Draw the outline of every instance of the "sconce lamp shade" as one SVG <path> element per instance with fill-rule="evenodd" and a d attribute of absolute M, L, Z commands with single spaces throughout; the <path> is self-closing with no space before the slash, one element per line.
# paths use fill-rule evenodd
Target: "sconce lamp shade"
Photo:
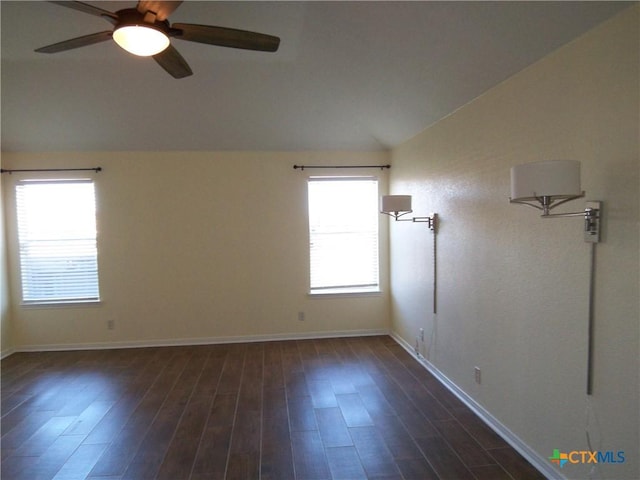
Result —
<path fill-rule="evenodd" d="M 412 211 L 412 199 L 411 195 L 387 195 L 381 197 L 381 212 L 386 214 L 393 213 L 399 213 L 403 212 L 408 213 Z"/>
<path fill-rule="evenodd" d="M 529 163 L 511 167 L 511 201 L 530 201 L 537 200 L 543 197 L 550 197 L 554 199 L 574 198 L 582 196 L 580 181 L 580 162 L 573 160 L 555 160 Z"/>

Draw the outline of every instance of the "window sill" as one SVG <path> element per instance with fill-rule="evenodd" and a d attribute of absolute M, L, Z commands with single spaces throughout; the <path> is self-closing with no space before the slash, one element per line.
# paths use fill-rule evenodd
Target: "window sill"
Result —
<path fill-rule="evenodd" d="M 337 289 L 325 289 L 317 291 L 312 291 L 308 293 L 309 297 L 314 298 L 324 298 L 347 297 L 374 296 L 378 296 L 382 294 L 382 291 L 378 288 L 347 289 L 335 288 Z"/>
<path fill-rule="evenodd" d="M 41 302 L 23 302 L 19 305 L 24 308 L 42 309 L 61 308 L 83 308 L 100 306 L 103 302 L 99 300 L 73 301 L 60 301 L 56 302 L 52 301 L 48 302 L 45 301 Z"/>

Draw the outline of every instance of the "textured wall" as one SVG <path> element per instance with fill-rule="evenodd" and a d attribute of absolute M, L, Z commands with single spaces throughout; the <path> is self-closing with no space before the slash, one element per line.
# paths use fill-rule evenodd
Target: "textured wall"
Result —
<path fill-rule="evenodd" d="M 637 5 L 514 76 L 393 151 L 390 193 L 413 195 L 415 214 L 439 213 L 442 219 L 438 236 L 438 314 L 432 314 L 432 234 L 411 223 L 391 225 L 392 328 L 412 346 L 420 328 L 425 328 L 426 340 L 420 348 L 431 363 L 545 459 L 557 448 L 563 451 L 587 449 L 585 409 L 590 408 L 589 427 L 594 449 L 626 451 L 627 461 L 621 465 L 600 465 L 605 478 L 638 478 L 638 330 L 639 208 L 638 97 L 638 9 Z M 585 395 L 590 245 L 583 242 L 582 219 L 540 219 L 538 210 L 508 203 L 510 166 L 526 162 L 566 158 L 582 161 L 582 185 L 589 199 L 604 201 L 603 241 L 598 245 L 595 311 L 595 388 L 593 398 Z M 572 478 L 585 478 L 589 468 L 571 465 L 561 472 Z M 564 211 L 584 209 L 582 198 L 558 209 Z M 474 365 L 482 368 L 482 384 L 474 382 Z"/>
<path fill-rule="evenodd" d="M 14 286 L 12 299 L 14 340 L 16 347 L 70 346 L 227 340 L 385 330 L 389 327 L 389 290 L 379 295 L 340 297 L 316 299 L 309 297 L 307 198 L 307 176 L 318 171 L 293 170 L 293 164 L 388 164 L 388 153 L 246 153 L 178 152 L 102 153 L 3 154 L 6 168 L 86 167 L 101 166 L 105 169 L 96 175 L 99 260 L 102 304 L 84 308 L 26 308 L 20 306 L 13 190 L 12 183 L 25 174 L 3 175 L 11 278 Z M 382 286 L 388 286 L 387 222 L 381 223 Z M 375 169 L 338 172 L 381 175 L 381 188 L 386 190 L 386 172 Z M 106 329 L 109 320 L 115 321 L 115 330 Z M 298 321 L 298 311 L 305 312 L 305 321 Z"/>

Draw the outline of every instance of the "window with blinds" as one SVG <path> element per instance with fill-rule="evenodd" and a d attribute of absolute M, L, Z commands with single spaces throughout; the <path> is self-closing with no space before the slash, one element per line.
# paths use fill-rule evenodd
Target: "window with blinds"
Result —
<path fill-rule="evenodd" d="M 99 297 L 96 233 L 95 198 L 94 183 L 90 180 L 35 180 L 20 182 L 16 187 L 19 251 L 23 304 L 72 303 L 98 301 Z"/>
<path fill-rule="evenodd" d="M 378 205 L 378 182 L 376 178 L 368 177 L 310 177 L 308 184 L 308 197 L 310 244 L 310 289 L 312 294 L 334 293 L 379 292 Z"/>

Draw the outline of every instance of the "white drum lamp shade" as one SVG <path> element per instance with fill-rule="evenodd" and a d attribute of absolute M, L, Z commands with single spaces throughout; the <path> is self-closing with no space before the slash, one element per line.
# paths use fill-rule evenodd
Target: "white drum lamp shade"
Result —
<path fill-rule="evenodd" d="M 389 213 L 412 212 L 412 199 L 411 195 L 387 195 L 381 197 L 381 213 Z"/>
<path fill-rule="evenodd" d="M 570 197 L 578 197 L 582 195 L 580 180 L 580 162 L 575 160 L 554 160 L 522 164 L 511 168 L 511 201 L 531 201 L 546 197 L 554 199 L 560 199 Z"/>

